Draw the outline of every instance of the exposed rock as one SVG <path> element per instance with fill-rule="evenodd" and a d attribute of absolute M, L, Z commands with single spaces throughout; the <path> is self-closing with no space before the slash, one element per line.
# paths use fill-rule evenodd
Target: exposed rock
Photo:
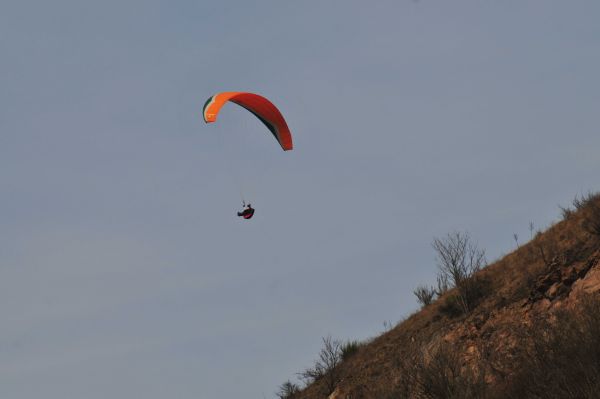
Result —
<path fill-rule="evenodd" d="M 578 280 L 573 284 L 571 296 L 574 298 L 580 297 L 584 293 L 591 293 L 595 292 L 600 291 L 600 268 L 598 265 L 592 269 L 588 271 L 584 278 Z"/>
<path fill-rule="evenodd" d="M 562 286 L 563 288 L 564 286 L 562 283 L 556 282 L 546 291 L 546 295 L 548 298 L 552 298 L 557 296 L 557 295 Z"/>
<path fill-rule="evenodd" d="M 338 386 L 328 397 L 328 399 L 343 399 L 341 395 L 340 394 L 340 390 Z"/>

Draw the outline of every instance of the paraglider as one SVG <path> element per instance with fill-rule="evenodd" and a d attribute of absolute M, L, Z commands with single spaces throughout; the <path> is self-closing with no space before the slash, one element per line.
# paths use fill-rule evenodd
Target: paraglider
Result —
<path fill-rule="evenodd" d="M 211 123 L 215 122 L 222 107 L 228 102 L 234 103 L 246 109 L 259 119 L 268 129 L 284 151 L 288 151 L 293 149 L 292 135 L 286 121 L 276 106 L 266 98 L 253 93 L 243 92 L 222 92 L 214 95 L 205 102 L 203 109 L 203 118 L 206 123 Z M 237 212 L 238 216 L 248 220 L 252 218 L 255 211 L 249 203 L 246 207 L 245 201 L 243 201 L 243 212 Z"/>
<path fill-rule="evenodd" d="M 255 212 L 255 209 L 251 207 L 251 204 L 246 204 L 248 205 L 242 205 L 246 207 L 245 208 L 242 212 L 238 212 L 237 215 L 238 217 L 242 217 L 247 220 L 252 218 Z"/>
<path fill-rule="evenodd" d="M 205 123 L 211 123 L 216 121 L 219 112 L 225 103 L 229 101 L 241 106 L 249 111 L 257 117 L 270 131 L 281 146 L 284 151 L 292 150 L 293 146 L 291 133 L 283 116 L 274 104 L 264 97 L 256 94 L 244 92 L 221 92 L 210 97 L 206 102 L 203 108 L 203 115 Z"/>

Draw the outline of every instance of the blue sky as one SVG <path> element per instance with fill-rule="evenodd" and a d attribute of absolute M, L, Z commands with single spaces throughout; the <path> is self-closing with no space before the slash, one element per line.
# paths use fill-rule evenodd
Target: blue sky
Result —
<path fill-rule="evenodd" d="M 418 308 L 411 290 L 435 279 L 435 258 L 430 241 L 453 230 L 468 230 L 493 260 L 514 248 L 513 233 L 526 240 L 530 220 L 538 228 L 548 227 L 576 194 L 599 189 L 600 5 L 593 1 L 386 1 L 256 2 L 153 1 L 6 1 L 0 5 L 0 138 L 0 393 L 7 398 L 255 398 L 272 397 L 278 385 L 312 363 L 326 334 L 341 339 L 369 339 Z M 214 126 L 202 123 L 201 106 L 211 94 L 228 90 L 258 92 L 276 102 L 294 133 L 295 151 L 284 153 L 257 119 L 239 107 L 227 106 Z M 252 222 L 242 222 L 234 216 L 240 205 L 240 188 L 258 210 Z"/>

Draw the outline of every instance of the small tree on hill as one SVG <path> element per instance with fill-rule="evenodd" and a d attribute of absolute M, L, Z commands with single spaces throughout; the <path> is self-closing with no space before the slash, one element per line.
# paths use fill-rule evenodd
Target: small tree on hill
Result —
<path fill-rule="evenodd" d="M 437 238 L 433 241 L 432 245 L 437 254 L 437 259 L 440 278 L 449 282 L 450 286 L 457 288 L 456 302 L 463 314 L 469 313 L 481 296 L 481 283 L 474 274 L 486 265 L 485 251 L 480 249 L 471 239 L 469 233 L 454 232 L 441 239 Z"/>

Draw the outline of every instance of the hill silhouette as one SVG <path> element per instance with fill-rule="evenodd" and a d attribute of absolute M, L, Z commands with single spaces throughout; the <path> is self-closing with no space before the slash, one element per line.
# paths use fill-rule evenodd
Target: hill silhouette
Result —
<path fill-rule="evenodd" d="M 381 335 L 367 342 L 340 342 L 328 337 L 323 339 L 323 348 L 315 365 L 298 374 L 307 383 L 302 387 L 288 381 L 280 387 L 278 396 L 285 399 L 326 398 L 330 399 L 471 398 L 600 398 L 600 195 L 591 193 L 573 201 L 573 208 L 562 208 L 563 219 L 543 232 L 538 232 L 528 243 L 521 245 L 513 252 L 485 267 L 476 267 L 458 279 L 441 281 L 436 287 L 425 288 L 425 298 L 419 297 L 422 309 Z M 451 244 L 453 235 L 441 243 Z M 470 247 L 465 246 L 467 256 Z"/>

